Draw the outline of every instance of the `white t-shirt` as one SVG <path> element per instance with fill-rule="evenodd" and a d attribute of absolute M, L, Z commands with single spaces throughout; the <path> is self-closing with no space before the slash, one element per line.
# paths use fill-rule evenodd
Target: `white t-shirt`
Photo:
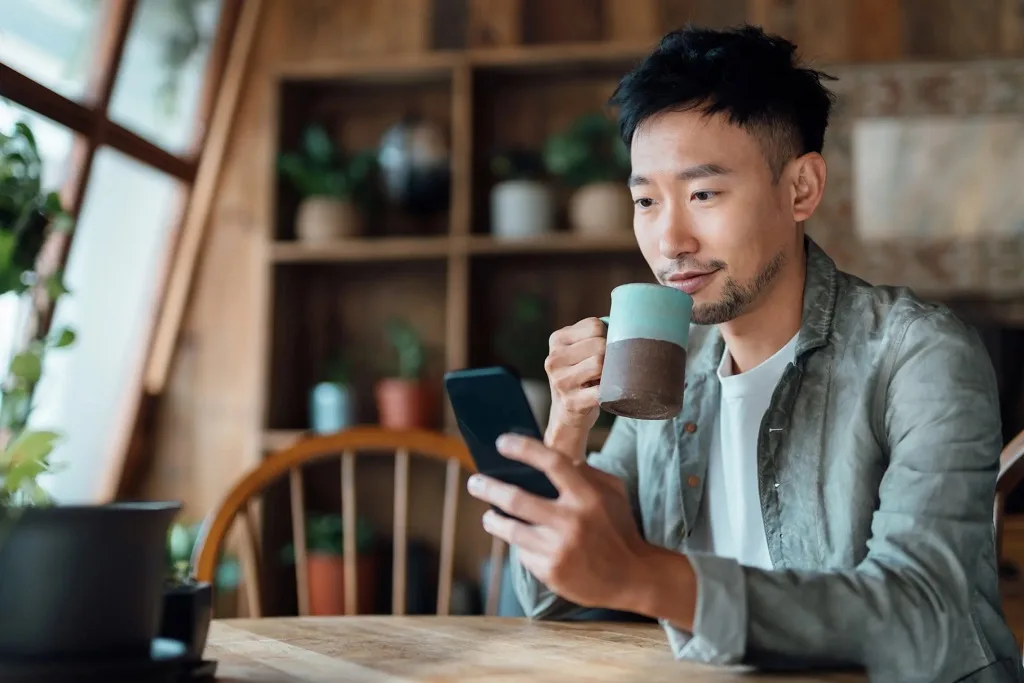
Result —
<path fill-rule="evenodd" d="M 787 365 L 794 360 L 798 334 L 772 356 L 754 368 L 737 375 L 732 375 L 732 359 L 726 348 L 717 372 L 721 387 L 719 415 L 713 432 L 704 492 L 698 520 L 689 544 L 689 548 L 735 559 L 742 565 L 767 569 L 772 569 L 761 508 L 758 481 L 757 442 L 763 417 L 770 403 L 771 397 Z"/>

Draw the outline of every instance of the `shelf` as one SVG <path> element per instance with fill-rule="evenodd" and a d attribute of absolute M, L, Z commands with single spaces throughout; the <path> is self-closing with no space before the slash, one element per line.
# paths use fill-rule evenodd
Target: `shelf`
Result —
<path fill-rule="evenodd" d="M 429 80 L 462 67 L 489 69 L 505 69 L 562 67 L 568 64 L 588 64 L 599 65 L 638 61 L 650 51 L 652 44 L 602 42 L 564 43 L 564 44 L 506 47 L 452 51 L 437 51 L 426 54 L 406 53 L 385 57 L 371 56 L 337 60 L 311 60 L 281 63 L 274 70 L 274 75 L 281 80 L 327 80 L 341 78 L 348 80 L 382 83 L 391 83 L 403 80 L 408 81 Z"/>
<path fill-rule="evenodd" d="M 294 241 L 276 241 L 270 248 L 270 260 L 279 263 L 309 263 L 399 260 L 421 260 L 442 259 L 448 256 L 451 241 L 445 236 L 420 237 L 353 238 L 322 245 L 309 245 Z"/>
<path fill-rule="evenodd" d="M 569 233 L 558 233 L 522 239 L 501 239 L 488 235 L 474 235 L 469 238 L 469 253 L 480 255 L 551 254 L 580 253 L 632 253 L 637 251 L 637 244 L 633 232 L 624 232 L 620 235 L 604 238 L 587 238 Z"/>
<path fill-rule="evenodd" d="M 262 442 L 262 447 L 265 452 L 272 452 L 288 448 L 300 439 L 311 434 L 304 430 L 270 430 L 263 433 Z M 598 427 L 592 430 L 589 436 L 587 446 L 588 450 L 596 450 L 601 449 L 611 429 Z"/>
<path fill-rule="evenodd" d="M 633 233 L 607 238 L 586 238 L 567 233 L 556 233 L 548 235 L 521 239 L 501 239 L 486 235 L 475 235 L 454 241 L 445 236 L 368 238 L 355 238 L 317 245 L 309 245 L 294 241 L 277 241 L 271 245 L 269 256 L 274 263 L 308 263 L 359 262 L 444 259 L 451 253 L 466 251 L 471 255 L 492 256 L 525 254 L 532 255 L 555 254 L 619 253 L 630 254 L 638 252 Z"/>

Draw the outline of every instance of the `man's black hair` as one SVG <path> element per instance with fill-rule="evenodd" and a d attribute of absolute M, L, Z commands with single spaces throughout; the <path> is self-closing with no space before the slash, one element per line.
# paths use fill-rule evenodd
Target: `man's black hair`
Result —
<path fill-rule="evenodd" d="M 651 117 L 663 112 L 698 110 L 710 115 L 721 113 L 732 123 L 746 130 L 758 139 L 776 181 L 789 160 L 810 152 L 821 152 L 834 95 L 820 83 L 822 79 L 834 80 L 830 75 L 797 64 L 796 45 L 780 37 L 766 34 L 762 29 L 749 25 L 723 30 L 700 28 L 689 25 L 664 35 L 657 47 L 620 81 L 610 101 L 619 111 L 619 127 L 624 142 L 629 147 L 638 128 Z"/>

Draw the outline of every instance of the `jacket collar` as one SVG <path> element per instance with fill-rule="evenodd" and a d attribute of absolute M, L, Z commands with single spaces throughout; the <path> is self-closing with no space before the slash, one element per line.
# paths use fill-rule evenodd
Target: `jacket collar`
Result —
<path fill-rule="evenodd" d="M 838 290 L 838 271 L 834 262 L 810 237 L 805 236 L 805 278 L 802 320 L 796 352 L 798 358 L 810 351 L 821 347 L 828 343 L 832 330 Z M 699 342 L 699 351 L 689 360 L 696 375 L 710 375 L 716 371 L 725 349 L 721 334 L 716 326 L 695 326 L 691 326 L 691 339 Z"/>

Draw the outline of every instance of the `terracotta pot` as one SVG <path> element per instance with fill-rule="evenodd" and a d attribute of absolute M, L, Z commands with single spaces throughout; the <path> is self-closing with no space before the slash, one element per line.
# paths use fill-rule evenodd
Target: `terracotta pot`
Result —
<path fill-rule="evenodd" d="M 570 199 L 569 218 L 573 231 L 578 234 L 591 237 L 602 237 L 619 235 L 632 230 L 634 209 L 631 194 L 624 185 L 612 182 L 599 182 L 585 185 L 577 190 Z"/>
<path fill-rule="evenodd" d="M 392 429 L 408 429 L 429 427 L 432 414 L 432 400 L 423 381 L 394 378 L 387 378 L 379 381 L 376 387 L 376 396 L 379 425 Z"/>
<path fill-rule="evenodd" d="M 352 202 L 330 197 L 318 197 L 314 196 L 303 199 L 298 208 L 296 219 L 296 234 L 298 239 L 305 243 L 321 243 L 360 235 L 363 231 L 363 216 Z"/>
<path fill-rule="evenodd" d="M 344 559 L 341 555 L 319 552 L 309 552 L 307 559 L 307 572 L 309 587 L 309 604 L 310 614 L 316 616 L 345 614 L 345 592 Z M 376 556 L 369 554 L 358 555 L 356 562 L 356 597 L 358 614 L 371 614 L 374 610 L 376 563 Z"/>

